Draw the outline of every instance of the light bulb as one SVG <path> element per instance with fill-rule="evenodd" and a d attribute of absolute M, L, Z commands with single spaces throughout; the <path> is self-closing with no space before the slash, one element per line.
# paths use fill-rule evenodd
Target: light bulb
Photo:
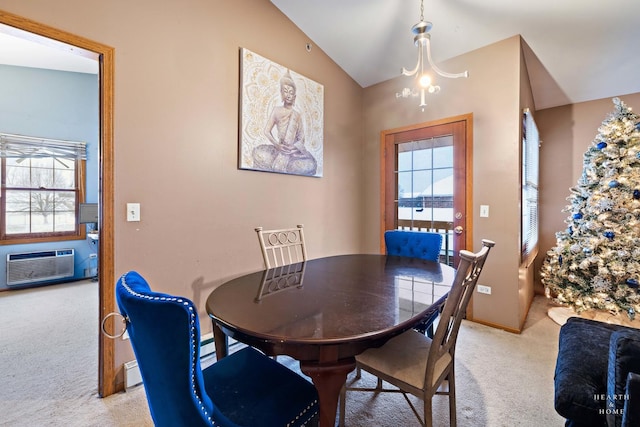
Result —
<path fill-rule="evenodd" d="M 424 74 L 421 77 L 420 75 L 419 82 L 420 86 L 424 88 L 428 88 L 431 84 L 431 79 L 428 75 Z"/>

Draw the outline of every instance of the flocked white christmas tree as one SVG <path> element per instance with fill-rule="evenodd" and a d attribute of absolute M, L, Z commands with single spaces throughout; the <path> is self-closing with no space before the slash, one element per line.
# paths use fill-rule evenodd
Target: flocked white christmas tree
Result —
<path fill-rule="evenodd" d="M 547 254 L 541 273 L 546 295 L 562 305 L 569 306 L 579 313 L 589 309 L 605 310 L 616 314 L 621 312 L 626 313 L 632 321 L 640 309 L 640 132 L 639 116 L 617 98 L 613 98 L 614 110 L 599 127 L 597 135 L 584 155 L 583 172 L 576 186 L 570 189 L 569 204 L 564 211 L 569 212 L 566 230 L 556 233 L 557 243 Z"/>

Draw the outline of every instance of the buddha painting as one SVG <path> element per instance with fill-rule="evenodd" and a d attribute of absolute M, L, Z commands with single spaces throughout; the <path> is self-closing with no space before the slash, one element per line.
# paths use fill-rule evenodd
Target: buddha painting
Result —
<path fill-rule="evenodd" d="M 256 79 L 252 82 L 244 82 L 242 105 L 243 122 L 241 126 L 242 133 L 240 167 L 254 170 L 308 176 L 322 176 L 322 107 L 320 101 L 319 112 L 317 102 L 308 105 L 309 101 L 322 100 L 322 86 L 311 84 L 303 78 L 294 79 L 290 70 L 286 69 L 277 70 L 271 67 L 261 68 L 262 80 L 257 77 L 261 74 L 254 72 L 248 76 Z M 273 96 L 272 91 L 269 101 L 265 85 L 257 86 L 256 81 L 269 82 L 271 87 L 277 85 L 277 96 Z M 299 91 L 299 82 L 306 89 L 316 89 L 304 95 L 302 107 L 298 109 Z M 251 60 L 256 55 L 243 49 L 245 55 L 249 52 Z M 252 66 L 243 63 L 243 72 Z M 276 71 L 280 71 L 276 84 L 274 76 Z M 251 94 L 256 98 L 248 98 Z M 262 123 L 258 118 L 263 117 Z"/>

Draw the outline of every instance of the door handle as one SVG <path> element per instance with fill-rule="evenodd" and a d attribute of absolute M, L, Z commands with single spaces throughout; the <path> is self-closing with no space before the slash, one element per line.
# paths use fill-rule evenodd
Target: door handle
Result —
<path fill-rule="evenodd" d="M 463 231 L 463 227 L 461 226 L 457 226 L 454 228 L 454 232 L 459 235 L 460 233 L 461 235 Z"/>

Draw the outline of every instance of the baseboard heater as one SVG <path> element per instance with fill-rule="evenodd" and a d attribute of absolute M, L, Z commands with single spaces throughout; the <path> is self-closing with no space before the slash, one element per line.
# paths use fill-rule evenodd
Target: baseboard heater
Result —
<path fill-rule="evenodd" d="M 142 383 L 142 379 L 138 364 L 136 360 L 135 360 L 124 363 L 124 368 L 125 390 L 127 390 Z M 212 332 L 201 336 L 201 343 L 200 358 L 202 359 L 209 356 L 212 356 L 215 351 L 214 339 Z"/>
<path fill-rule="evenodd" d="M 7 254 L 7 260 L 6 269 L 8 286 L 23 285 L 62 279 L 74 277 L 74 249 L 62 249 L 54 250 Z"/>

